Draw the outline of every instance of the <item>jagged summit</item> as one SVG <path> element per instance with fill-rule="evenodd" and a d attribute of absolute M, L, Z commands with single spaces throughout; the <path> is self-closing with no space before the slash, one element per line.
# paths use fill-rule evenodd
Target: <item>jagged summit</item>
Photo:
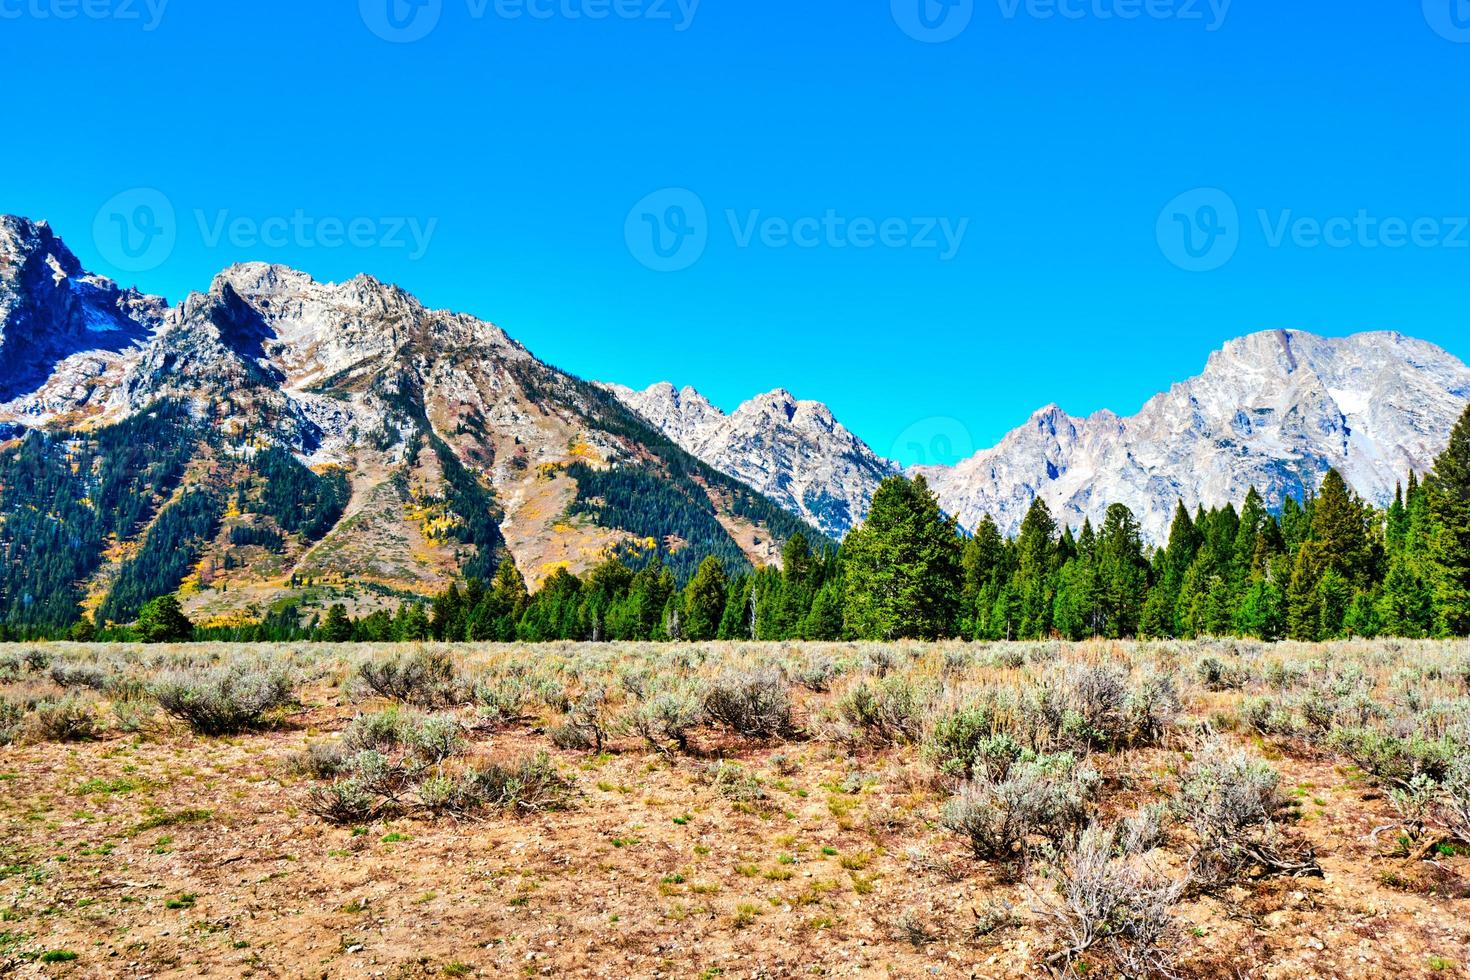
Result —
<path fill-rule="evenodd" d="M 88 274 L 75 256 L 45 223 L 9 215 L 0 216 L 0 404 L 23 400 L 22 413 L 45 417 L 88 394 L 92 379 L 115 372 L 120 358 L 148 340 L 161 327 L 168 305 L 163 299 L 120 288 L 108 279 Z"/>
<path fill-rule="evenodd" d="M 364 274 L 333 284 L 279 264 L 234 264 L 176 306 L 89 274 L 46 223 L 0 217 L 0 441 L 10 444 L 31 429 L 83 433 L 135 419 L 163 402 L 186 405 L 201 447 L 190 458 L 189 479 L 224 481 L 225 463 L 277 446 L 316 470 L 337 467 L 350 475 L 351 495 L 341 524 L 285 560 L 245 564 L 304 574 L 339 568 L 378 577 L 387 588 L 425 591 L 472 566 L 482 552 L 509 551 L 534 582 L 562 567 L 585 569 L 612 548 L 658 543 L 677 554 L 696 539 L 756 562 L 775 560 L 780 535 L 805 522 L 837 538 L 865 517 L 878 482 L 900 470 L 843 426 L 826 405 L 777 387 L 725 413 L 692 387 L 591 385 L 548 366 L 494 324 L 463 314 L 427 308 L 409 293 Z M 1314 490 L 1328 467 L 1338 468 L 1356 490 L 1381 505 L 1409 471 L 1428 469 L 1470 397 L 1470 368 L 1437 346 L 1389 330 L 1332 339 L 1294 330 L 1269 330 L 1233 339 L 1211 354 L 1199 376 L 1173 385 L 1126 418 L 1106 410 L 1077 418 L 1053 402 L 1038 410 L 996 445 L 953 467 L 920 467 L 946 508 L 971 529 L 988 513 L 1010 534 L 1039 495 L 1065 524 L 1100 523 L 1109 503 L 1133 508 L 1151 540 L 1162 540 L 1177 501 L 1192 508 L 1238 502 L 1253 485 L 1274 505 Z M 670 512 L 668 492 L 692 503 L 702 525 L 671 527 Z M 222 560 L 231 548 L 216 540 L 200 552 Z"/>
<path fill-rule="evenodd" d="M 800 400 L 782 387 L 750 399 L 727 416 L 691 387 L 679 390 L 665 381 L 640 392 L 613 384 L 603 386 L 685 449 L 718 470 L 746 482 L 833 537 L 840 537 L 865 516 L 874 491 L 883 478 L 899 471 L 896 465 L 877 456 L 866 444 L 841 425 L 824 403 Z"/>
<path fill-rule="evenodd" d="M 1055 401 L 1042 407 L 994 446 L 953 467 L 920 467 L 946 508 L 971 529 L 988 513 L 1008 533 L 1014 533 L 1035 497 L 1044 498 L 1059 520 L 1078 528 L 1086 518 L 1099 525 L 1109 504 L 1120 501 L 1134 510 L 1151 540 L 1163 541 L 1177 500 L 1191 507 L 1238 503 L 1253 484 L 1274 504 L 1314 491 L 1328 468 L 1337 467 L 1360 493 L 1382 505 L 1410 470 L 1427 471 L 1470 397 L 1470 369 L 1436 345 L 1386 330 L 1333 338 L 1292 330 L 1268 330 L 1233 339 L 1209 356 L 1204 372 L 1157 395 L 1129 418 L 1104 408 L 1084 417 L 1069 414 Z M 619 397 L 685 448 L 718 469 L 744 478 L 836 535 L 864 516 L 878 482 L 895 469 L 839 424 L 821 402 L 800 402 L 782 388 L 756 397 L 727 417 L 692 389 L 658 384 L 641 393 L 609 385 Z M 809 503 L 803 493 L 842 505 L 827 510 Z"/>
<path fill-rule="evenodd" d="M 1181 500 L 1190 508 L 1238 503 L 1254 485 L 1272 506 L 1314 491 L 1328 468 L 1337 468 L 1357 491 L 1382 506 L 1411 469 L 1423 473 L 1443 448 L 1470 395 L 1470 368 L 1436 345 L 1387 331 L 1333 338 L 1292 330 L 1271 330 L 1236 338 L 1209 356 L 1204 372 L 1149 400 L 1136 415 L 1124 418 L 1105 411 L 1080 419 L 1050 406 L 998 444 L 951 469 L 925 469 L 943 504 L 971 528 L 988 512 L 1006 532 L 1014 532 L 1034 497 L 1044 498 L 1059 520 L 1077 527 L 1085 517 L 1098 524 L 1108 503 L 1121 502 L 1134 509 L 1151 540 L 1164 539 L 1175 503 Z"/>

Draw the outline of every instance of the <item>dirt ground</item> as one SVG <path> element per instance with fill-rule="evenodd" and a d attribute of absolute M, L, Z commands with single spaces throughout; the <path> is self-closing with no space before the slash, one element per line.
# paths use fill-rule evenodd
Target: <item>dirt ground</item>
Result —
<path fill-rule="evenodd" d="M 974 860 L 963 841 L 937 824 L 944 795 L 914 748 L 858 753 L 819 740 L 760 745 L 705 731 L 694 740 L 697 754 L 666 757 L 623 739 L 602 755 L 555 750 L 535 723 L 476 737 L 475 754 L 498 758 L 545 750 L 577 786 L 577 804 L 567 811 L 469 821 L 401 819 L 354 828 L 330 826 L 303 809 L 310 778 L 293 771 L 292 756 L 343 728 L 365 705 L 346 702 L 336 687 L 320 683 L 304 691 L 304 707 L 270 730 L 237 737 L 204 739 L 161 717 L 142 734 L 105 733 L 95 742 L 0 747 L 0 974 L 21 977 L 798 977 L 1013 977 L 1039 974 L 1037 910 L 1047 896 L 1006 870 Z M 1432 863 L 1394 854 L 1395 820 L 1382 791 L 1351 765 L 1304 748 L 1241 738 L 1276 764 L 1301 816 L 1288 832 L 1314 847 L 1325 878 L 1269 879 L 1185 904 L 1178 966 L 1183 976 L 1279 978 L 1460 976 L 1470 961 L 1469 857 L 1445 854 Z M 1108 780 L 1108 808 L 1160 799 L 1182 755 L 1166 748 L 1095 760 Z M 705 775 L 716 756 L 732 760 L 759 777 L 766 799 L 741 802 L 720 794 Z"/>

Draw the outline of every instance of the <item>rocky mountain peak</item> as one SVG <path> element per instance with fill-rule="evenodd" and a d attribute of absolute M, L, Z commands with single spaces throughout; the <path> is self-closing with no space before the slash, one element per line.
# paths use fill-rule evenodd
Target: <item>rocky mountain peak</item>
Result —
<path fill-rule="evenodd" d="M 1411 469 L 1426 472 L 1470 398 L 1470 367 L 1436 346 L 1389 331 L 1331 338 L 1290 329 L 1254 333 L 1228 342 L 1211 355 L 1202 373 L 1149 400 L 1135 416 L 1121 417 L 1103 411 L 1078 421 L 1050 405 L 994 447 L 949 470 L 927 471 L 943 506 L 970 528 L 989 513 L 1006 533 L 1014 533 L 1033 498 L 1044 498 L 1058 520 L 1076 527 L 1086 518 L 1098 525 L 1110 503 L 1128 504 L 1152 540 L 1163 541 L 1177 500 L 1191 510 L 1239 502 L 1253 485 L 1272 507 L 1315 491 L 1326 469 L 1337 468 L 1357 491 L 1381 506 Z"/>
<path fill-rule="evenodd" d="M 897 472 L 897 466 L 878 457 L 867 445 L 838 423 L 826 404 L 798 399 L 782 387 L 752 398 L 727 416 L 690 387 L 679 391 L 670 383 L 658 383 L 641 392 L 615 384 L 603 386 L 687 451 L 721 472 L 746 482 L 832 537 L 840 537 L 865 516 L 874 491 L 883 478 Z"/>
<path fill-rule="evenodd" d="M 93 371 L 95 364 L 145 341 L 162 322 L 167 304 L 162 299 L 119 288 L 111 280 L 87 274 L 76 257 L 45 223 L 8 215 L 0 217 L 0 404 L 34 395 L 52 375 Z M 92 355 L 87 365 L 69 364 L 76 355 Z"/>

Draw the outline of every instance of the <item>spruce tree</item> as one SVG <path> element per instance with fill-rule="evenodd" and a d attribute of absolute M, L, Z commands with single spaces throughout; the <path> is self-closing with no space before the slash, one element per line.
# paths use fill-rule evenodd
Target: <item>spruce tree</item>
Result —
<path fill-rule="evenodd" d="M 850 533 L 844 545 L 845 567 L 845 619 L 847 632 L 861 639 L 937 639 L 954 635 L 963 580 L 962 546 L 955 520 L 943 513 L 922 475 L 912 480 L 896 476 L 885 479 L 876 490 L 866 522 Z"/>
<path fill-rule="evenodd" d="M 1018 606 L 1019 620 L 1016 624 L 1016 638 L 1033 639 L 1045 637 L 1050 631 L 1056 582 L 1057 556 L 1056 525 L 1044 500 L 1038 496 L 1032 503 L 1022 523 L 1016 544 L 1017 568 L 1013 583 L 1014 598 Z"/>
<path fill-rule="evenodd" d="M 1433 471 L 1424 484 L 1430 518 L 1429 539 L 1429 557 L 1432 564 L 1433 586 L 1437 631 L 1443 636 L 1470 636 L 1470 407 L 1453 429 L 1448 449 L 1436 460 Z"/>
<path fill-rule="evenodd" d="M 178 599 L 172 595 L 165 595 L 149 601 L 142 606 L 137 621 L 137 632 L 142 642 L 150 644 L 182 642 L 193 638 L 194 627 L 183 611 Z"/>
<path fill-rule="evenodd" d="M 1109 506 L 1095 549 L 1100 611 L 1099 622 L 1094 624 L 1094 633 L 1112 638 L 1132 637 L 1138 633 L 1148 584 L 1148 567 L 1144 554 L 1140 527 L 1131 510 L 1121 503 Z"/>
<path fill-rule="evenodd" d="M 344 643 L 352 641 L 354 637 L 354 626 L 352 620 L 348 617 L 345 606 L 341 604 L 335 604 L 330 607 L 327 616 L 320 629 L 319 636 L 322 641 L 332 643 Z"/>
<path fill-rule="evenodd" d="M 728 590 L 728 582 L 723 565 L 717 558 L 711 556 L 704 559 L 685 590 L 683 598 L 682 638 L 694 641 L 716 640 L 725 610 Z"/>

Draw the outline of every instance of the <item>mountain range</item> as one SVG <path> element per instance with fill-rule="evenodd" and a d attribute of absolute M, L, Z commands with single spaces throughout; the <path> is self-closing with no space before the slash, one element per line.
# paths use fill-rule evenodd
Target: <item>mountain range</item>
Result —
<path fill-rule="evenodd" d="M 428 309 L 402 290 L 366 276 L 331 285 L 280 265 L 234 265 L 176 305 L 91 275 L 46 223 L 5 216 L 0 219 L 0 622 L 45 624 L 78 604 L 120 622 L 150 596 L 180 589 L 190 613 L 206 624 L 255 617 L 288 604 L 352 598 L 361 604 L 436 591 L 459 575 L 487 575 L 502 556 L 511 555 L 533 586 L 561 568 L 582 572 L 614 553 L 638 562 L 659 549 L 682 575 L 688 563 L 713 553 L 732 567 L 777 562 L 782 541 L 797 531 L 837 539 L 863 519 L 878 483 L 901 470 L 844 427 L 826 406 L 777 389 L 724 413 L 693 389 L 658 383 L 645 391 L 583 381 L 544 363 L 495 325 L 469 316 Z M 1434 345 L 1388 332 L 1332 338 L 1275 330 L 1230 341 L 1195 378 L 1175 385 L 1128 418 L 1103 411 L 1081 419 L 1049 405 L 994 446 L 952 467 L 918 467 L 949 512 L 971 529 L 987 514 L 1011 534 L 1037 496 L 1074 528 L 1119 501 L 1133 509 L 1150 540 L 1162 540 L 1177 501 L 1191 508 L 1238 502 L 1253 485 L 1273 504 L 1310 493 L 1333 466 L 1366 498 L 1383 505 L 1410 470 L 1427 471 L 1470 397 L 1470 368 Z"/>
<path fill-rule="evenodd" d="M 1132 417 L 1102 411 L 1083 418 L 1070 415 L 1052 403 L 996 444 L 953 466 L 917 466 L 909 471 L 926 477 L 943 507 L 971 531 L 988 514 L 1005 534 L 1013 536 L 1035 498 L 1043 498 L 1058 521 L 1078 529 L 1085 519 L 1099 526 L 1109 504 L 1122 503 L 1132 508 L 1149 540 L 1162 543 L 1178 502 L 1193 510 L 1240 502 L 1253 485 L 1273 508 L 1315 492 L 1327 470 L 1335 467 L 1359 494 L 1383 507 L 1411 470 L 1422 474 L 1431 467 L 1470 398 L 1470 368 L 1440 347 L 1395 333 L 1378 332 L 1335 338 L 1278 329 L 1234 339 L 1210 357 L 1202 373 L 1151 399 Z M 660 384 L 641 392 L 609 386 L 624 402 L 682 446 L 722 471 L 741 477 L 837 537 L 863 516 L 879 481 L 900 467 L 881 458 L 834 420 L 824 405 L 797 401 L 783 391 L 757 397 L 727 417 L 692 389 Z"/>
<path fill-rule="evenodd" d="M 433 593 L 465 573 L 488 577 L 504 554 L 512 555 L 532 586 L 560 568 L 583 571 L 615 552 L 636 558 L 660 547 L 674 565 L 714 553 L 732 567 L 776 561 L 782 541 L 798 530 L 819 534 L 770 500 L 691 456 L 605 391 L 539 361 L 496 326 L 468 316 L 427 309 L 402 290 L 365 276 L 329 285 L 282 266 L 234 265 L 175 306 L 91 275 L 46 224 L 5 216 L 0 228 L 0 623 L 41 624 L 77 601 L 109 620 L 126 621 L 145 598 L 182 587 L 188 611 L 202 622 L 224 622 L 350 590 L 364 601 Z"/>

